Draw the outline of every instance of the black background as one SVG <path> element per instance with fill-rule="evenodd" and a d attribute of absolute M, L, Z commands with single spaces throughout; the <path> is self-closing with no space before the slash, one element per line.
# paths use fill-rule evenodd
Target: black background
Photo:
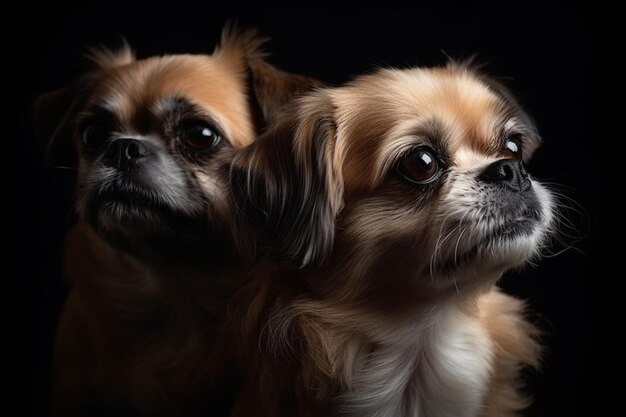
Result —
<path fill-rule="evenodd" d="M 358 9 L 346 14 L 321 5 L 300 8 L 272 6 L 232 6 L 199 1 L 195 5 L 172 2 L 167 6 L 114 3 L 81 5 L 68 9 L 55 4 L 22 11 L 17 26 L 34 34 L 32 40 L 22 39 L 17 46 L 21 92 L 18 100 L 20 111 L 41 92 L 65 85 L 88 68 L 82 53 L 91 45 L 119 46 L 123 35 L 141 57 L 166 53 L 210 53 L 226 20 L 237 20 L 242 27 L 254 27 L 272 39 L 266 48 L 272 55 L 270 60 L 282 68 L 310 75 L 333 84 L 341 84 L 355 75 L 383 66 L 400 67 L 443 64 L 447 57 L 464 58 L 476 54 L 489 73 L 503 78 L 536 120 L 545 142 L 529 165 L 530 172 L 580 204 L 586 215 L 563 209 L 585 239 L 564 238 L 576 247 L 504 278 L 502 285 L 507 291 L 527 300 L 545 333 L 546 354 L 542 373 L 528 375 L 537 401 L 529 414 L 533 416 L 572 416 L 583 408 L 590 322 L 589 293 L 597 202 L 603 185 L 588 168 L 594 164 L 586 144 L 591 134 L 589 116 L 591 31 L 584 11 L 552 4 L 469 2 L 458 3 L 414 4 L 410 10 Z M 12 247 L 19 262 L 27 254 L 18 279 L 24 298 L 20 312 L 29 324 L 22 338 L 28 341 L 28 359 L 35 371 L 26 375 L 27 408 L 37 415 L 46 415 L 51 373 L 51 349 L 56 319 L 66 293 L 58 270 L 63 230 L 71 221 L 71 192 L 66 191 L 75 174 L 65 169 L 45 169 L 34 145 L 30 140 L 14 143 L 7 153 L 10 159 L 10 191 L 25 219 Z M 558 252 L 565 247 L 557 244 L 552 250 Z"/>

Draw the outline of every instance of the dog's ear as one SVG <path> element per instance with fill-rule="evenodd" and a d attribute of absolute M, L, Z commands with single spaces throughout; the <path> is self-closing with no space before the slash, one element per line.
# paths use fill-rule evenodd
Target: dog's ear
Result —
<path fill-rule="evenodd" d="M 256 118 L 262 118 L 263 126 L 266 126 L 274 121 L 280 113 L 281 109 L 292 99 L 312 90 L 317 87 L 321 87 L 322 83 L 314 79 L 309 77 L 288 72 L 276 68 L 262 60 L 253 60 L 248 63 L 249 73 L 249 89 L 253 94 L 252 98 L 253 115 L 256 114 Z"/>
<path fill-rule="evenodd" d="M 288 108 L 277 123 L 251 145 L 237 153 L 232 163 L 230 181 L 235 210 L 235 237 L 243 253 L 254 256 L 260 252 L 288 266 L 300 268 L 321 263 L 333 248 L 336 217 L 342 206 L 343 190 L 340 167 L 335 147 L 335 126 L 330 98 L 323 89 L 297 100 Z"/>
<path fill-rule="evenodd" d="M 275 120 L 281 109 L 292 99 L 316 88 L 323 86 L 321 82 L 313 78 L 281 70 L 273 66 L 266 61 L 266 54 L 262 47 L 268 38 L 261 37 L 255 30 L 241 30 L 233 25 L 228 25 L 224 28 L 216 53 L 233 57 L 243 61 L 244 65 L 243 69 L 249 97 L 251 113 L 256 131 L 261 132 L 268 125 Z"/>
<path fill-rule="evenodd" d="M 129 45 L 125 44 L 122 48 L 116 51 L 112 51 L 104 48 L 90 50 L 87 58 L 95 64 L 88 73 L 80 77 L 65 87 L 41 95 L 35 99 L 31 106 L 28 123 L 40 149 L 42 149 L 46 165 L 61 165 L 71 167 L 76 167 L 77 161 L 75 145 L 72 141 L 75 129 L 74 123 L 78 114 L 83 107 L 96 78 L 101 73 L 114 67 L 132 62 L 134 57 Z"/>
<path fill-rule="evenodd" d="M 72 141 L 74 130 L 73 121 L 82 103 L 87 81 L 82 78 L 61 89 L 42 94 L 31 105 L 29 121 L 32 133 L 37 142 L 38 148 L 42 150 L 46 165 L 58 165 L 68 167 L 77 167 L 77 161 L 75 147 Z"/>

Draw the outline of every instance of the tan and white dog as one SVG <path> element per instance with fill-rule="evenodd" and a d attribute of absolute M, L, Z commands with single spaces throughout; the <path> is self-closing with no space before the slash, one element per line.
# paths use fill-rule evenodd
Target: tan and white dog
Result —
<path fill-rule="evenodd" d="M 230 235 L 231 208 L 227 196 L 227 166 L 235 150 L 249 145 L 290 97 L 314 86 L 314 80 L 280 71 L 267 63 L 260 48 L 263 41 L 252 32 L 224 31 L 219 47 L 210 55 L 168 55 L 136 60 L 128 47 L 118 52 L 94 51 L 95 69 L 65 89 L 45 95 L 36 104 L 38 127 L 53 127 L 50 148 L 54 151 L 63 142 L 72 145 L 78 155 L 77 208 L 79 223 L 68 235 L 64 265 L 71 290 L 59 323 L 55 351 L 53 407 L 59 415 L 213 415 L 219 411 L 223 393 L 213 386 L 223 364 L 212 362 L 213 346 L 232 286 L 241 272 Z"/>
<path fill-rule="evenodd" d="M 233 306 L 242 368 L 249 373 L 232 416 L 284 416 L 435 417 L 514 416 L 529 404 L 521 388 L 520 368 L 538 365 L 537 330 L 524 318 L 524 303 L 500 292 L 495 284 L 504 272 L 539 255 L 553 224 L 553 200 L 549 192 L 526 172 L 524 165 L 541 142 L 535 127 L 510 94 L 498 84 L 466 65 L 452 64 L 439 68 L 376 71 L 339 88 L 320 89 L 300 99 L 265 134 L 235 157 L 231 173 L 238 242 L 245 252 L 270 257 L 269 265 L 257 269 Z"/>

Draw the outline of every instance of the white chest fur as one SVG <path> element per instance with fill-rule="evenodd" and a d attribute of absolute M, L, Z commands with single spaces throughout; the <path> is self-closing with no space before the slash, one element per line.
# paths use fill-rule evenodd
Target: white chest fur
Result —
<path fill-rule="evenodd" d="M 449 306 L 434 313 L 419 323 L 394 331 L 393 337 L 384 337 L 387 342 L 373 351 L 365 358 L 353 380 L 352 389 L 341 398 L 340 414 L 344 415 L 366 417 L 473 417 L 478 414 L 486 391 L 492 363 L 492 344 L 476 319 L 468 316 L 453 306 Z"/>

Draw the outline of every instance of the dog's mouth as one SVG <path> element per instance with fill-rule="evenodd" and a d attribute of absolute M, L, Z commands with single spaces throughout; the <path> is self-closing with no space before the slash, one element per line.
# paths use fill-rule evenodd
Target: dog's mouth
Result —
<path fill-rule="evenodd" d="M 166 204 L 162 201 L 156 192 L 144 187 L 132 186 L 134 187 L 108 187 L 99 191 L 92 199 L 93 203 L 98 205 L 102 208 L 110 208 L 114 206 L 151 210 L 155 209 L 157 210 L 166 208 Z"/>
<path fill-rule="evenodd" d="M 196 211 L 185 212 L 179 209 L 154 188 L 135 180 L 124 178 L 116 178 L 115 180 L 104 182 L 93 188 L 85 201 L 85 219 L 98 233 L 115 246 L 136 254 L 153 253 L 176 253 L 181 256 L 193 256 L 205 249 L 212 236 L 214 231 L 209 222 L 209 216 Z M 178 253 L 182 247 L 187 253 Z M 183 189 L 179 195 L 184 196 Z"/>
<path fill-rule="evenodd" d="M 539 218 L 529 217 L 521 218 L 509 221 L 499 226 L 488 232 L 486 236 L 481 241 L 476 244 L 476 246 L 481 246 L 491 244 L 497 244 L 499 241 L 504 242 L 507 240 L 512 240 L 524 236 L 530 235 L 537 225 Z"/>
<path fill-rule="evenodd" d="M 505 221 L 495 226 L 488 227 L 481 222 L 463 229 L 464 231 L 458 233 L 455 239 L 450 242 L 445 255 L 438 260 L 434 256 L 431 269 L 440 273 L 448 274 L 460 269 L 501 257 L 504 252 L 511 252 L 508 256 L 514 256 L 513 251 L 529 246 L 533 235 L 541 223 L 539 212 L 528 212 L 523 216 Z"/>
<path fill-rule="evenodd" d="M 132 183 L 127 183 L 122 185 L 111 185 L 103 187 L 94 194 L 92 200 L 92 204 L 100 206 L 102 208 L 109 208 L 113 206 L 150 210 L 166 209 L 167 205 L 159 196 L 157 192 L 145 186 Z"/>
<path fill-rule="evenodd" d="M 87 214 L 91 222 L 96 226 L 103 222 L 150 221 L 154 221 L 161 217 L 174 215 L 174 209 L 162 198 L 158 192 L 151 187 L 139 181 L 126 178 L 115 178 L 101 184 L 93 189 L 89 195 L 87 207 Z"/>
<path fill-rule="evenodd" d="M 214 247 L 223 233 L 223 224 L 215 220 L 219 218 L 210 199 L 204 196 L 201 189 L 179 172 L 177 177 L 166 172 L 161 174 L 155 170 L 148 175 L 144 175 L 140 172 L 121 172 L 110 170 L 103 173 L 102 170 L 92 175 L 87 175 L 79 185 L 78 213 L 82 220 L 91 226 L 106 241 L 118 248 L 138 256 L 173 256 L 183 259 L 191 259 L 195 262 L 209 257 L 207 253 L 225 254 L 226 249 L 218 250 Z"/>

